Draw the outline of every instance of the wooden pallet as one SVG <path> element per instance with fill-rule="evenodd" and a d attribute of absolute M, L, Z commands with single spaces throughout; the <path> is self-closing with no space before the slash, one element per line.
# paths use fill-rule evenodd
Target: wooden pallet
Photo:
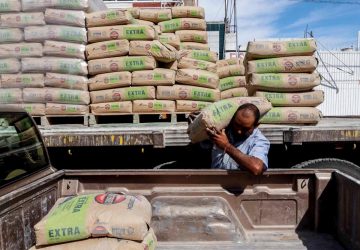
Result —
<path fill-rule="evenodd" d="M 152 123 L 170 123 L 185 122 L 187 121 L 188 113 L 179 113 L 173 112 L 175 113 L 138 113 L 134 114 L 124 113 L 126 114 L 120 113 L 115 113 L 93 114 L 89 114 L 89 125 L 91 126 L 103 124 L 129 124 Z"/>
<path fill-rule="evenodd" d="M 48 127 L 56 125 L 74 125 L 89 126 L 89 115 L 47 115 L 43 116 L 35 116 L 33 117 L 37 125 L 45 127 Z"/>

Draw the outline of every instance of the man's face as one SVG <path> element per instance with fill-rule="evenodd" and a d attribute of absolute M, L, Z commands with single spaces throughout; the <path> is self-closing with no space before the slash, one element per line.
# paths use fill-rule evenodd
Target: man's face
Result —
<path fill-rule="evenodd" d="M 255 125 L 255 118 L 254 114 L 250 111 L 245 109 L 246 110 L 240 110 L 236 115 L 233 121 L 232 128 L 235 135 L 239 138 L 244 139 L 250 136 L 257 125 L 256 123 Z"/>

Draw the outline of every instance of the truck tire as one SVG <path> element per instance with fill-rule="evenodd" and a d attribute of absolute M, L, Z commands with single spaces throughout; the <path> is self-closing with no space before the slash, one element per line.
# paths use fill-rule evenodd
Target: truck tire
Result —
<path fill-rule="evenodd" d="M 291 168 L 296 169 L 336 169 L 357 179 L 360 179 L 360 167 L 357 165 L 353 163 L 348 161 L 335 158 L 319 158 L 321 159 L 316 159 L 303 162 L 296 165 Z"/>

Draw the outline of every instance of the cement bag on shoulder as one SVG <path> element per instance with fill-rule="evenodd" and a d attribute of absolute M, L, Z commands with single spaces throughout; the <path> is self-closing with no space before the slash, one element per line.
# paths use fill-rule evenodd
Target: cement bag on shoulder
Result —
<path fill-rule="evenodd" d="M 176 73 L 176 82 L 179 83 L 183 84 L 210 88 L 214 89 L 218 88 L 219 80 L 219 79 L 216 73 L 209 72 L 209 71 L 193 69 L 178 69 Z"/>
<path fill-rule="evenodd" d="M 1 80 L 0 87 L 3 88 L 43 88 L 44 86 L 44 75 L 42 74 L 2 74 L 1 76 Z"/>
<path fill-rule="evenodd" d="M 86 26 L 89 27 L 107 26 L 116 25 L 122 25 L 129 24 L 132 17 L 130 13 L 126 10 L 118 9 L 110 9 L 108 10 L 100 11 L 86 14 Z"/>
<path fill-rule="evenodd" d="M 249 96 L 248 90 L 244 87 L 237 87 L 239 88 L 234 88 L 226 90 L 221 92 L 221 99 L 227 99 L 237 97 L 245 97 Z"/>
<path fill-rule="evenodd" d="M 0 89 L 0 104 L 12 104 L 19 103 L 23 102 L 23 99 L 22 90 L 18 88 L 9 88 L 7 89 Z"/>
<path fill-rule="evenodd" d="M 35 246 L 29 249 L 32 250 L 41 249 L 44 250 L 75 250 L 73 249 L 80 250 L 145 250 L 143 249 L 150 250 L 155 250 L 157 245 L 157 240 L 152 228 L 150 228 L 144 239 L 140 242 L 126 240 L 113 238 L 95 238 L 73 242 L 54 245 L 43 247 L 37 247 Z"/>
<path fill-rule="evenodd" d="M 194 42 L 181 42 L 180 45 L 180 49 L 183 50 L 205 50 L 209 51 L 210 49 L 209 45 L 207 44 L 200 43 Z"/>
<path fill-rule="evenodd" d="M 21 4 L 20 0 L 0 0 L 0 13 L 7 12 L 20 12 L 21 10 Z"/>
<path fill-rule="evenodd" d="M 208 41 L 208 36 L 206 31 L 202 31 L 184 30 L 179 30 L 174 33 L 179 36 L 181 42 L 191 42 L 202 43 L 206 44 Z"/>
<path fill-rule="evenodd" d="M 129 52 L 129 41 L 127 40 L 111 40 L 109 41 L 101 42 L 90 44 L 86 46 L 86 56 L 88 60 L 103 58 L 105 58 L 114 57 L 127 55 Z"/>
<path fill-rule="evenodd" d="M 183 85 L 176 85 L 172 86 L 158 86 L 157 89 L 156 99 L 169 100 L 186 100 L 205 101 L 212 102 L 216 101 L 220 99 L 220 91 L 217 89 L 212 89 L 200 87 Z"/>
<path fill-rule="evenodd" d="M 179 112 L 191 112 L 198 111 L 212 104 L 211 102 L 198 101 L 186 100 L 177 100 L 176 103 L 176 111 Z"/>
<path fill-rule="evenodd" d="M 77 58 L 85 60 L 85 45 L 81 44 L 53 41 L 45 41 L 43 51 L 45 55 L 50 56 L 68 57 L 73 58 Z"/>
<path fill-rule="evenodd" d="M 312 56 L 315 52 L 317 48 L 316 41 L 313 39 L 293 39 L 295 40 L 281 41 L 252 41 L 248 43 L 246 57 L 248 59 L 254 59 L 269 58 L 277 57 L 300 56 Z"/>
<path fill-rule="evenodd" d="M 182 57 L 178 62 L 178 68 L 181 69 L 199 69 L 209 71 L 209 72 L 216 73 L 217 68 L 215 63 L 209 62 L 208 61 L 192 59 L 193 58 Z"/>
<path fill-rule="evenodd" d="M 258 74 L 255 73 L 248 75 L 249 84 L 256 87 L 259 90 L 283 92 L 292 92 L 305 91 L 310 90 L 319 85 L 321 81 L 320 75 L 317 73 L 308 74 L 304 73 L 294 73 L 290 74 L 282 73 L 274 73 Z"/>
<path fill-rule="evenodd" d="M 177 52 L 175 48 L 167 44 L 163 44 L 159 41 L 155 40 L 153 41 L 131 41 L 130 44 L 129 55 L 132 56 L 152 56 L 157 60 L 161 62 L 165 62 L 166 63 L 174 61 L 177 59 Z"/>
<path fill-rule="evenodd" d="M 167 9 L 163 8 L 165 9 L 140 9 L 139 18 L 139 19 L 149 21 L 156 23 L 169 20 L 172 19 L 171 9 Z"/>
<path fill-rule="evenodd" d="M 89 106 L 87 105 L 66 104 L 47 103 L 46 106 L 46 114 L 49 115 L 81 115 L 88 114 L 89 112 Z"/>
<path fill-rule="evenodd" d="M 133 112 L 141 113 L 145 113 L 149 112 L 153 113 L 168 112 L 175 112 L 175 102 L 171 100 L 134 100 L 133 103 Z"/>
<path fill-rule="evenodd" d="M 117 102 L 121 101 L 142 100 L 155 99 L 155 87 L 153 86 L 144 86 L 140 87 L 132 87 L 120 88 L 104 90 L 94 91 L 90 92 L 91 101 L 92 103 Z"/>
<path fill-rule="evenodd" d="M 217 67 L 217 73 L 220 79 L 232 76 L 244 76 L 245 74 L 245 67 L 241 64 L 234 64 L 236 65 L 232 65 L 223 67 Z"/>
<path fill-rule="evenodd" d="M 246 82 L 246 77 L 244 76 L 230 76 L 232 77 L 228 77 L 220 79 L 219 84 L 219 89 L 220 91 L 224 91 L 230 89 L 240 87 L 244 87 L 247 85 Z"/>
<path fill-rule="evenodd" d="M 62 0 L 50 0 L 52 1 L 46 0 L 21 0 L 22 2 L 22 10 L 25 11 L 43 11 L 47 8 L 66 9 L 81 10 L 85 10 L 89 7 L 88 2 L 88 0 L 71 0 L 66 1 Z"/>
<path fill-rule="evenodd" d="M 50 211 L 40 222 L 35 225 L 36 243 L 37 246 L 67 242 L 84 239 L 92 237 L 102 237 L 106 236 L 130 240 L 135 240 L 142 241 L 147 235 L 152 213 L 151 205 L 144 196 L 123 195 L 114 193 L 105 193 L 101 194 L 91 194 L 68 197 L 58 199 L 54 206 Z M 61 230 L 64 228 L 68 230 Z"/>
<path fill-rule="evenodd" d="M 162 43 L 164 44 L 168 44 L 172 46 L 178 50 L 180 49 L 180 41 L 179 36 L 175 35 L 177 34 L 169 33 L 163 33 L 158 36 L 158 40 Z"/>
<path fill-rule="evenodd" d="M 312 56 L 299 56 L 295 57 L 285 57 L 266 59 L 262 59 L 258 60 L 248 61 L 247 66 L 247 74 L 254 73 L 312 73 L 317 68 L 318 62 L 316 58 Z"/>
<path fill-rule="evenodd" d="M 260 97 L 264 97 L 270 101 L 274 107 L 282 106 L 289 107 L 315 107 L 321 104 L 324 100 L 324 92 L 320 90 L 315 90 L 313 91 L 306 92 L 286 93 L 270 92 L 256 91 L 256 96 Z"/>
<path fill-rule="evenodd" d="M 127 114 L 132 113 L 132 101 L 124 101 L 120 102 L 110 102 L 102 103 L 90 104 L 91 112 L 91 113 L 95 114 L 120 113 L 125 113 Z"/>
<path fill-rule="evenodd" d="M 206 21 L 202 19 L 192 18 L 179 18 L 170 20 L 166 21 L 160 22 L 157 24 L 161 27 L 161 31 L 164 33 L 170 33 L 179 30 L 201 30 L 205 31 L 206 29 Z"/>
<path fill-rule="evenodd" d="M 172 7 L 171 12 L 172 10 L 172 17 L 175 18 L 196 18 L 205 19 L 205 13 L 204 8 L 196 6 L 175 6 L 177 7 Z"/>
<path fill-rule="evenodd" d="M 202 60 L 215 63 L 218 59 L 218 53 L 212 51 L 204 50 L 180 50 L 178 54 L 180 59 L 183 57 L 190 58 L 198 60 Z"/>
<path fill-rule="evenodd" d="M 81 11 L 68 10 L 52 9 L 46 9 L 45 14 L 45 22 L 48 24 L 65 25 L 81 27 L 85 27 L 85 12 Z"/>
<path fill-rule="evenodd" d="M 93 77 L 89 79 L 89 89 L 92 90 L 99 90 L 115 88 L 123 87 L 127 87 L 131 85 L 132 75 L 131 73 L 127 71 L 122 71 L 124 72 L 119 72 L 100 74 Z"/>
<path fill-rule="evenodd" d="M 209 106 L 203 109 L 200 115 L 189 125 L 188 130 L 189 136 L 192 143 L 196 143 L 208 139 L 206 128 L 210 128 L 214 127 L 220 130 L 226 128 L 229 124 L 232 118 L 239 106 L 246 103 L 251 103 L 255 105 L 259 108 L 261 116 L 265 114 L 272 108 L 271 103 L 264 98 L 254 97 L 239 97 L 235 98 L 227 99 L 216 102 Z"/>
<path fill-rule="evenodd" d="M 140 86 L 151 85 L 155 86 L 166 85 L 174 85 L 175 83 L 175 71 L 173 70 L 167 69 L 157 68 L 153 70 L 137 71 L 133 72 L 132 75 L 132 86 Z"/>
<path fill-rule="evenodd" d="M 317 124 L 320 120 L 322 116 L 321 112 L 317 109 L 312 107 L 274 107 L 263 117 L 261 118 L 260 122 L 264 124 Z"/>

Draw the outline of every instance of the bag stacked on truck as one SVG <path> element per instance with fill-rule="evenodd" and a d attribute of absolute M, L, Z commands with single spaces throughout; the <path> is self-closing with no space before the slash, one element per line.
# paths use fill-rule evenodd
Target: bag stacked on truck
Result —
<path fill-rule="evenodd" d="M 67 1 L 21 0 L 9 0 L 1 3 L 0 8 L 7 6 L 14 9 L 9 9 L 12 13 L 1 13 L 1 29 L 0 34 L 1 38 L 0 53 L 4 60 L 2 64 L 4 68 L 1 72 L 1 88 L 19 88 L 15 93 L 21 93 L 21 98 L 18 99 L 19 105 L 23 107 L 32 115 L 60 114 L 81 114 L 88 113 L 89 95 L 87 85 L 87 65 L 85 58 L 86 31 L 85 26 L 85 11 L 88 6 L 87 0 Z M 6 96 L 11 99 L 11 94 Z"/>
<path fill-rule="evenodd" d="M 220 79 L 219 85 L 219 89 L 221 92 L 221 99 L 226 99 L 236 97 L 244 97 L 249 96 L 248 86 L 246 85 L 245 69 L 243 61 L 243 58 L 233 58 L 229 59 L 219 60 L 217 63 L 217 73 Z"/>
<path fill-rule="evenodd" d="M 92 76 L 89 81 L 91 101 L 91 110 L 93 114 L 114 113 L 170 112 L 175 111 L 175 101 L 156 100 L 156 86 L 165 85 L 173 85 L 175 81 L 175 70 L 157 67 L 161 63 L 167 64 L 176 61 L 178 51 L 172 46 L 157 40 L 159 31 L 153 22 L 171 19 L 171 11 L 167 9 L 158 9 L 150 10 L 133 8 L 128 10 L 124 9 L 102 11 L 87 15 L 88 37 L 89 44 L 86 49 L 86 54 L 89 61 L 89 74 Z"/>
<path fill-rule="evenodd" d="M 153 230 L 150 226 L 152 214 L 152 207 L 148 200 L 143 196 L 139 195 L 126 195 L 114 193 L 103 193 L 99 194 L 87 194 L 62 198 L 58 199 L 54 206 L 44 218 L 34 226 L 36 238 L 36 245 L 30 250 L 41 249 L 55 250 L 60 249 L 75 249 L 79 250 L 92 249 L 141 250 L 145 249 L 154 250 L 157 244 L 157 240 Z"/>
<path fill-rule="evenodd" d="M 215 63 L 218 59 L 218 54 L 209 50 L 209 46 L 207 45 L 208 37 L 206 30 L 206 25 L 204 9 L 200 7 L 188 6 L 178 6 L 171 9 L 173 19 L 159 23 L 162 33 L 159 37 L 159 40 L 172 45 L 179 49 L 177 63 L 170 66 L 177 68 L 176 75 L 176 84 L 173 86 L 161 86 L 157 88 L 157 99 L 176 100 L 176 111 L 181 112 L 190 112 L 199 110 L 207 106 L 220 98 L 217 88 L 219 79 L 216 74 L 216 65 Z"/>
<path fill-rule="evenodd" d="M 320 78 L 319 74 L 315 72 L 318 62 L 314 55 L 317 47 L 314 39 L 295 39 L 284 41 L 261 41 L 249 42 L 246 55 L 247 75 L 248 83 L 253 86 L 256 90 L 255 96 L 267 98 L 272 104 L 275 107 L 267 113 L 261 120 L 262 123 L 297 124 L 315 124 L 320 120 L 321 114 L 315 107 L 322 103 L 324 99 L 324 93 L 320 90 L 313 89 L 320 84 Z"/>

